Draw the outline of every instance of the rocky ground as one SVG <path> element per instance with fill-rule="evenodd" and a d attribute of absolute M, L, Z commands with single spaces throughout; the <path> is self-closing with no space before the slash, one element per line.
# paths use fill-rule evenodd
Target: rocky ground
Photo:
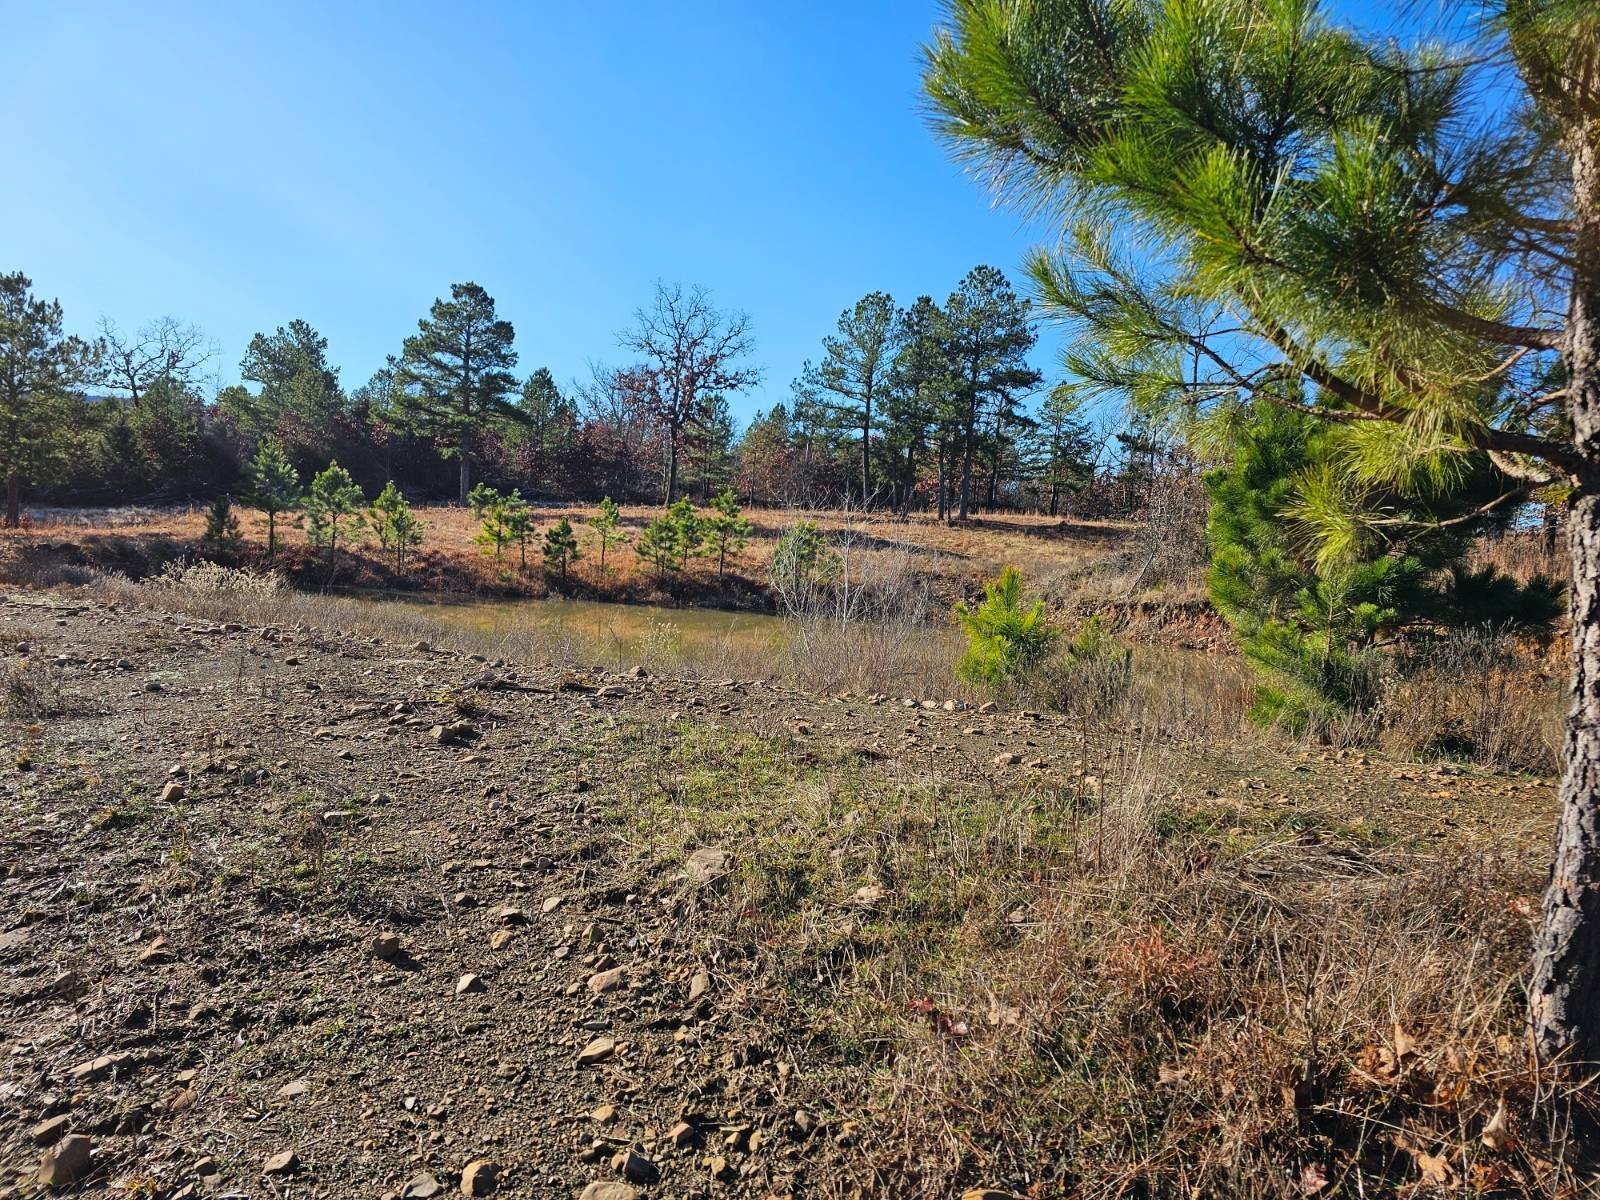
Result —
<path fill-rule="evenodd" d="M 764 998 L 761 969 L 702 923 L 744 851 L 737 836 L 642 845 L 631 813 L 644 796 L 685 786 L 670 745 L 712 729 L 776 740 L 792 763 L 837 754 L 887 782 L 915 773 L 1001 788 L 1026 777 L 1096 787 L 1081 732 L 1064 718 L 947 709 L 941 698 L 810 697 L 752 682 L 589 676 L 323 630 L 255 628 L 44 593 L 0 603 L 7 762 L 0 773 L 0 1197 L 76 1191 L 151 1197 L 527 1196 L 668 1197 L 894 1194 L 862 1184 L 872 1062 L 831 1055 Z M 1411 836 L 1521 846 L 1549 812 L 1545 785 L 1316 754 L 1241 778 L 1194 755 L 1169 786 L 1202 813 L 1285 806 L 1347 827 L 1352 814 Z M 837 905 L 871 910 L 883 889 L 868 881 Z"/>

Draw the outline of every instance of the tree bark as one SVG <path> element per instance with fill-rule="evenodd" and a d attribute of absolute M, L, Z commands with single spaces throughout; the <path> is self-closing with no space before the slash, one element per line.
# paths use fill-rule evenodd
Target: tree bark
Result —
<path fill-rule="evenodd" d="M 1567 515 L 1571 575 L 1570 600 L 1572 668 L 1559 814 L 1551 872 L 1542 907 L 1542 924 L 1536 942 L 1529 1000 L 1535 1050 L 1541 1061 L 1591 1065 L 1600 1061 L 1600 122 L 1587 129 L 1581 124 L 1570 148 L 1579 232 L 1570 254 L 1575 265 L 1568 312 L 1566 362 L 1575 448 L 1586 467 L 1574 488 Z"/>
<path fill-rule="evenodd" d="M 471 467 L 468 438 L 463 435 L 458 446 L 459 469 L 458 486 L 458 502 L 463 506 L 468 505 L 468 496 L 471 484 Z"/>
<path fill-rule="evenodd" d="M 20 528 L 20 482 L 16 474 L 12 474 L 7 476 L 7 504 L 5 522 L 7 528 Z"/>

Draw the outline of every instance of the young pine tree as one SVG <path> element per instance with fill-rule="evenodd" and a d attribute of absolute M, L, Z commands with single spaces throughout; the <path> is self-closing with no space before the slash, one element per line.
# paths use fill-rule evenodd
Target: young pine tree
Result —
<path fill-rule="evenodd" d="M 327 549 L 331 576 L 341 529 L 347 539 L 358 535 L 363 525 L 363 497 L 360 489 L 347 470 L 334 461 L 314 478 L 304 503 L 309 539 L 313 546 Z"/>
<path fill-rule="evenodd" d="M 1207 476 L 1210 598 L 1232 627 L 1259 680 L 1252 717 L 1298 730 L 1318 728 L 1375 703 L 1384 670 L 1406 670 L 1411 635 L 1456 626 L 1539 628 L 1548 624 L 1559 611 L 1559 587 L 1539 579 L 1522 586 L 1490 569 L 1470 570 L 1464 562 L 1474 539 L 1512 520 L 1516 506 L 1484 509 L 1508 484 L 1485 459 L 1468 457 L 1455 473 L 1408 488 L 1343 489 L 1332 467 L 1350 453 L 1347 429 L 1263 400 L 1234 429 L 1231 464 Z M 1380 538 L 1351 509 L 1394 523 Z M 1325 531 L 1320 539 L 1303 536 L 1310 527 Z"/>
<path fill-rule="evenodd" d="M 276 521 L 279 514 L 296 509 L 300 505 L 302 496 L 299 478 L 278 440 L 266 437 L 260 444 L 249 468 L 249 488 L 247 503 L 265 513 L 268 521 L 267 555 L 269 562 L 274 558 L 276 547 Z"/>
<path fill-rule="evenodd" d="M 543 546 L 543 553 L 547 567 L 559 568 L 563 583 L 567 579 L 569 565 L 580 556 L 577 540 L 568 517 L 562 516 L 545 535 Z"/>
<path fill-rule="evenodd" d="M 658 580 L 664 579 L 668 571 L 678 570 L 682 550 L 682 529 L 669 515 L 663 515 L 648 522 L 635 545 L 636 554 L 655 568 Z"/>
<path fill-rule="evenodd" d="M 237 549 L 242 537 L 238 518 L 233 510 L 231 497 L 225 493 L 218 495 L 208 508 L 202 540 L 215 551 L 230 552 Z"/>
<path fill-rule="evenodd" d="M 1022 596 L 1023 581 L 1019 569 L 1008 564 L 997 579 L 985 584 L 985 598 L 974 607 L 959 601 L 954 609 L 969 644 L 956 666 L 956 676 L 968 682 L 998 688 L 1012 681 L 1046 656 L 1058 636 L 1058 631 L 1048 624 L 1042 600 L 1024 608 Z"/>
<path fill-rule="evenodd" d="M 679 557 L 679 569 L 687 570 L 689 557 L 702 545 L 705 535 L 705 524 L 687 497 L 682 497 L 667 508 L 666 519 L 673 525 Z"/>
<path fill-rule="evenodd" d="M 727 557 L 737 557 L 747 544 L 752 530 L 751 521 L 743 516 L 731 487 L 715 496 L 710 503 L 711 512 L 703 521 L 706 532 L 704 552 L 717 558 L 719 579 L 724 576 Z"/>
<path fill-rule="evenodd" d="M 486 553 L 492 553 L 497 561 L 502 558 L 505 547 L 515 540 L 513 509 L 507 506 L 508 498 L 486 484 L 479 484 L 472 488 L 467 498 L 471 510 L 480 523 L 480 529 L 473 539 L 476 543 L 485 547 Z"/>
<path fill-rule="evenodd" d="M 608 548 L 625 544 L 630 540 L 627 534 L 621 530 L 621 517 L 617 504 L 608 495 L 600 502 L 597 513 L 589 520 L 590 537 L 599 547 L 599 566 L 603 578 L 606 568 L 606 556 Z"/>
<path fill-rule="evenodd" d="M 368 524 L 385 552 L 393 554 L 396 572 L 403 571 L 407 553 L 422 543 L 424 525 L 416 518 L 408 501 L 391 479 L 387 483 L 367 511 Z"/>

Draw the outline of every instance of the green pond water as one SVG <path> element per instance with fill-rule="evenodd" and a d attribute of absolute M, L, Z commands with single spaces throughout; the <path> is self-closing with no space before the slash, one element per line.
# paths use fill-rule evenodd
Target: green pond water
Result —
<path fill-rule="evenodd" d="M 575 600 L 527 600 L 454 603 L 401 601 L 444 625 L 480 633 L 558 643 L 564 640 L 574 647 L 615 657 L 651 658 L 670 648 L 697 658 L 713 650 L 780 651 L 788 644 L 790 634 L 781 618 L 768 614 Z"/>

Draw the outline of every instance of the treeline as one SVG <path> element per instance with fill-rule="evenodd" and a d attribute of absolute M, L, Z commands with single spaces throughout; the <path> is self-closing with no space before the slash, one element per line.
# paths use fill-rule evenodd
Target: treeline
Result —
<path fill-rule="evenodd" d="M 703 289 L 661 284 L 619 340 L 627 365 L 594 367 L 588 379 L 562 388 L 543 366 L 520 375 L 514 328 L 481 285 L 452 285 L 381 368 L 359 386 L 345 387 L 323 334 L 301 319 L 252 337 L 239 364 L 240 384 L 207 387 L 219 356 L 200 330 L 167 317 L 128 333 L 107 320 L 88 338 L 67 333 L 60 303 L 39 299 L 22 273 L 0 276 L 0 467 L 8 483 L 8 522 L 18 518 L 20 496 L 80 504 L 195 500 L 244 488 L 249 464 L 265 441 L 274 441 L 304 482 L 336 460 L 369 493 L 391 482 L 416 500 L 466 499 L 478 481 L 537 500 L 707 501 L 730 487 L 747 502 L 764 505 L 893 507 L 965 517 L 978 507 L 1041 507 L 1053 512 L 1094 477 L 1089 429 L 1062 390 L 1041 395 L 1043 376 L 1026 361 L 1037 340 L 1028 307 L 997 269 L 978 266 L 941 305 L 925 295 L 904 309 L 875 292 L 849 309 L 793 383 L 791 401 L 768 406 L 740 430 L 729 403 L 761 382 L 747 315 L 717 310 Z"/>

